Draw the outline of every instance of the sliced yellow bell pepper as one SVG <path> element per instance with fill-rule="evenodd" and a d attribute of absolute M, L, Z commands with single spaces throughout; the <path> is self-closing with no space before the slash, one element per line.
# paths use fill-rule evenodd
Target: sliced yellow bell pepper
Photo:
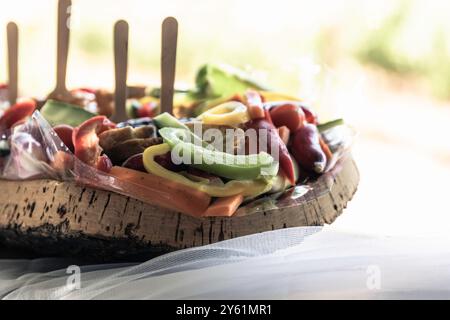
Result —
<path fill-rule="evenodd" d="M 205 124 L 218 125 L 232 125 L 241 124 L 249 121 L 250 117 L 246 106 L 239 102 L 234 101 L 230 101 L 219 105 L 202 113 L 202 114 L 196 118 L 200 120 Z"/>
<path fill-rule="evenodd" d="M 259 92 L 262 96 L 266 102 L 286 101 L 302 101 L 302 99 L 281 93 L 270 91 L 259 91 Z"/>
<path fill-rule="evenodd" d="M 143 154 L 143 161 L 145 169 L 149 172 L 158 176 L 163 177 L 206 193 L 214 197 L 226 197 L 238 194 L 249 197 L 254 197 L 270 190 L 273 183 L 272 179 L 268 180 L 268 179 L 261 178 L 253 180 L 231 180 L 223 185 L 209 184 L 209 183 L 193 181 L 183 175 L 166 169 L 157 163 L 153 158 L 156 156 L 165 154 L 171 150 L 169 145 L 165 143 L 148 147 Z"/>
<path fill-rule="evenodd" d="M 159 99 L 151 96 L 147 96 L 140 98 L 139 101 L 141 104 L 145 104 L 153 102 L 158 103 L 159 103 Z"/>
<path fill-rule="evenodd" d="M 231 101 L 236 101 L 239 97 L 238 95 L 235 95 L 231 96 L 224 96 L 206 100 L 201 102 L 195 107 L 194 111 L 194 115 L 196 116 L 200 115 L 208 110 L 209 110 L 221 104 Z M 237 100 L 238 101 L 241 99 Z"/>

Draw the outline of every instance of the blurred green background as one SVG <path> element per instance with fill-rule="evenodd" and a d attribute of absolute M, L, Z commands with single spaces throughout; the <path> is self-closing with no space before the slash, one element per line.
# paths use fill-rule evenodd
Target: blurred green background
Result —
<path fill-rule="evenodd" d="M 165 1 L 125 0 L 114 1 L 98 0 L 73 0 L 72 36 L 68 75 L 68 83 L 73 86 L 98 86 L 111 88 L 113 83 L 112 28 L 116 19 L 126 19 L 130 25 L 130 63 L 129 78 L 131 83 L 157 83 L 159 77 L 160 23 L 165 16 L 172 15 L 179 19 L 180 29 L 177 80 L 181 83 L 191 83 L 198 67 L 205 62 L 225 62 L 244 69 L 271 86 L 293 94 L 313 95 L 312 89 L 320 90 L 330 71 L 336 71 L 345 64 L 368 68 L 375 67 L 411 82 L 440 99 L 450 99 L 450 30 L 449 1 L 406 0 L 402 1 L 358 1 L 354 0 L 334 1 L 249 1 L 169 0 Z M 0 14 L 0 25 L 5 26 L 8 20 L 16 21 L 20 27 L 20 84 L 24 94 L 43 95 L 51 89 L 54 79 L 56 0 L 16 0 L 3 4 Z M 6 68 L 0 68 L 0 80 L 5 80 Z M 4 48 L 0 57 L 1 62 L 6 60 Z M 0 43 L 5 44 L 4 31 L 0 38 Z"/>
<path fill-rule="evenodd" d="M 279 91 L 300 97 L 313 103 L 322 120 L 343 117 L 360 133 L 352 151 L 362 174 L 359 190 L 346 212 L 333 226 L 375 233 L 447 233 L 450 222 L 447 199 L 450 174 L 450 0 L 402 0 L 380 1 L 345 0 L 335 1 L 278 0 L 274 1 L 228 0 L 224 1 L 184 0 L 147 1 L 142 0 L 73 0 L 71 42 L 68 70 L 68 85 L 72 88 L 82 86 L 113 88 L 112 30 L 115 20 L 124 19 L 130 23 L 129 60 L 129 84 L 159 85 L 160 34 L 162 20 L 167 16 L 175 16 L 179 21 L 179 43 L 176 81 L 178 86 L 190 86 L 199 67 L 205 63 L 214 62 L 227 63 L 245 70 L 258 80 Z M 56 0 L 1 0 L 0 25 L 3 29 L 10 20 L 17 22 L 20 29 L 20 87 L 22 95 L 45 96 L 54 87 L 56 42 Z M 0 32 L 0 82 L 6 80 L 6 32 Z"/>

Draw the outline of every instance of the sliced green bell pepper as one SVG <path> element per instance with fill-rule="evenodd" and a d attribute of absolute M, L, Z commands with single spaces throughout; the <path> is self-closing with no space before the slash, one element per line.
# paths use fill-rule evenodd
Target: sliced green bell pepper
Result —
<path fill-rule="evenodd" d="M 48 100 L 45 104 L 40 111 L 46 120 L 53 126 L 62 124 L 66 124 L 74 127 L 78 126 L 85 121 L 95 116 L 96 115 L 86 110 L 79 106 L 70 104 L 63 102 L 52 100 Z"/>
<path fill-rule="evenodd" d="M 183 162 L 199 169 L 225 178 L 237 180 L 251 180 L 266 176 L 274 177 L 278 171 L 278 162 L 275 162 L 272 156 L 265 152 L 260 152 L 259 154 L 245 155 L 235 155 L 215 150 L 211 150 L 209 147 L 205 147 L 198 143 L 192 143 L 190 138 L 191 132 L 183 129 L 169 128 L 163 128 L 158 131 L 164 140 L 171 148 L 173 152 L 180 157 L 180 160 L 188 160 L 190 163 Z"/>
<path fill-rule="evenodd" d="M 166 169 L 160 165 L 154 160 L 155 156 L 166 154 L 172 148 L 166 143 L 152 146 L 146 149 L 143 154 L 143 161 L 145 169 L 149 172 L 158 176 L 166 178 L 176 182 L 196 189 L 206 193 L 214 197 L 226 197 L 238 194 L 248 197 L 255 197 L 270 190 L 273 182 L 273 178 L 269 179 L 261 178 L 253 180 L 233 180 L 228 182 L 223 185 L 216 185 L 203 182 L 193 181 L 183 175 Z"/>
<path fill-rule="evenodd" d="M 180 128 L 184 129 L 189 130 L 189 128 L 179 120 L 170 114 L 166 112 L 163 113 L 153 118 L 153 120 L 156 125 L 159 129 L 166 127 L 176 128 Z"/>

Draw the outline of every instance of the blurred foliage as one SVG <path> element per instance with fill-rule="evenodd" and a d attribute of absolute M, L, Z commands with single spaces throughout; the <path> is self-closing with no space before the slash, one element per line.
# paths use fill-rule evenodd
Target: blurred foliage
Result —
<path fill-rule="evenodd" d="M 94 55 L 105 54 L 110 53 L 110 47 L 106 36 L 93 27 L 89 28 L 85 28 L 77 38 L 80 48 L 88 54 Z"/>
<path fill-rule="evenodd" d="M 244 70 L 257 80 L 286 93 L 314 99 L 326 91 L 330 81 L 338 82 L 345 78 L 355 78 L 369 70 L 365 66 L 376 66 L 392 74 L 406 82 L 413 80 L 428 87 L 430 92 L 440 98 L 450 99 L 450 23 L 448 18 L 450 0 L 415 0 L 371 1 L 349 0 L 336 1 L 322 0 L 245 0 L 210 1 L 206 0 L 169 0 L 154 2 L 139 0 L 119 0 L 113 3 L 107 0 L 76 0 L 74 6 L 67 79 L 69 87 L 86 86 L 114 88 L 113 25 L 119 19 L 124 19 L 130 23 L 129 48 L 129 84 L 158 85 L 160 56 L 160 24 L 165 16 L 172 15 L 178 18 L 180 26 L 177 66 L 177 83 L 181 86 L 191 86 L 198 69 L 206 63 L 225 63 Z M 54 82 L 56 51 L 56 0 L 17 0 L 8 4 L 7 10 L 0 10 L 0 27 L 13 19 L 20 26 L 20 86 L 23 94 L 44 96 L 50 90 Z M 0 82 L 6 79 L 5 68 L 0 68 Z M 6 50 L 0 50 L 0 61 L 6 61 Z M 6 43 L 4 31 L 0 36 L 0 43 Z"/>
<path fill-rule="evenodd" d="M 405 74 L 422 71 L 420 66 L 411 62 L 408 62 L 407 58 L 398 54 L 393 47 L 396 37 L 399 33 L 409 13 L 409 5 L 406 3 L 399 7 L 391 16 L 384 20 L 381 26 L 366 37 L 357 55 L 358 58 L 364 63 L 371 63 L 381 67 L 386 70 L 401 74 Z"/>
<path fill-rule="evenodd" d="M 425 69 L 425 76 L 430 80 L 434 94 L 440 97 L 450 99 L 450 61 L 449 48 L 445 40 L 446 36 L 442 28 L 435 36 L 433 46 L 433 54 L 426 60 Z"/>
<path fill-rule="evenodd" d="M 433 29 L 433 33 L 425 40 L 431 49 L 428 52 L 422 53 L 417 56 L 417 52 L 405 51 L 399 50 L 398 43 L 402 33 L 408 26 L 407 20 L 410 15 L 412 1 L 403 1 L 399 7 L 387 18 L 383 22 L 377 29 L 369 33 L 359 47 L 356 54 L 357 59 L 364 64 L 369 64 L 378 66 L 387 71 L 403 76 L 415 76 L 425 80 L 434 95 L 440 98 L 446 99 L 450 99 L 450 55 L 446 40 L 448 35 L 442 26 L 437 26 Z"/>

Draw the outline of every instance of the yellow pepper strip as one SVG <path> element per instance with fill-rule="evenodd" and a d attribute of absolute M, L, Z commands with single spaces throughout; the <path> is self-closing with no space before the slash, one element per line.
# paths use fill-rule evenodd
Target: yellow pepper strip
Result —
<path fill-rule="evenodd" d="M 235 101 L 231 101 L 219 105 L 202 113 L 202 114 L 196 118 L 200 120 L 205 124 L 218 125 L 234 125 L 244 123 L 249 121 L 250 119 L 247 108 L 244 104 Z"/>
<path fill-rule="evenodd" d="M 271 91 L 259 91 L 259 92 L 263 97 L 266 102 L 286 101 L 301 101 L 303 100 L 295 97 L 284 94 Z"/>
<path fill-rule="evenodd" d="M 153 158 L 156 156 L 165 154 L 171 150 L 169 145 L 165 143 L 157 145 L 151 146 L 146 149 L 143 154 L 143 161 L 145 169 L 149 172 L 158 176 L 163 177 L 198 190 L 204 192 L 209 195 L 215 197 L 226 197 L 238 194 L 254 197 L 270 190 L 272 186 L 272 180 L 267 180 L 262 178 L 253 180 L 233 180 L 228 182 L 223 185 L 218 185 L 193 181 L 182 175 L 166 169 L 157 163 Z"/>

